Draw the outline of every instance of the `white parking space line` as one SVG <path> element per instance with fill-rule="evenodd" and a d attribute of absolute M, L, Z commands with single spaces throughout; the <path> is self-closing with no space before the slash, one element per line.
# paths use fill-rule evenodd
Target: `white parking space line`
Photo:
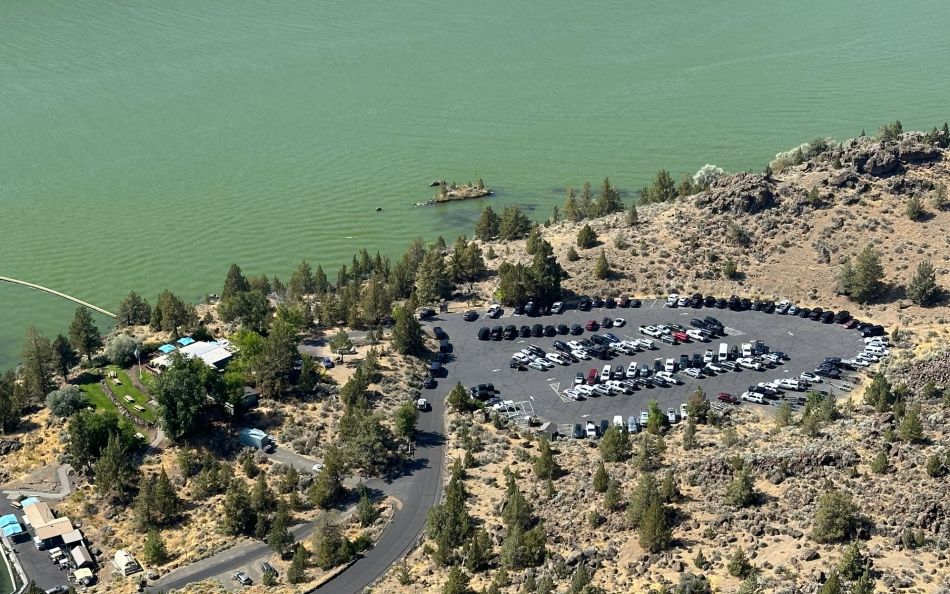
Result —
<path fill-rule="evenodd" d="M 500 368 L 497 368 L 490 371 L 493 373 L 497 372 L 501 370 Z"/>

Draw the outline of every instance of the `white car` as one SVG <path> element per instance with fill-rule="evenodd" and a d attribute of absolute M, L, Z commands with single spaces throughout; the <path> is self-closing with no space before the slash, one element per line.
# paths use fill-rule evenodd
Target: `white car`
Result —
<path fill-rule="evenodd" d="M 527 366 L 533 369 L 535 369 L 540 371 L 544 371 L 548 368 L 546 366 L 541 364 L 540 360 L 533 360 L 528 363 Z"/>
<path fill-rule="evenodd" d="M 765 404 L 765 398 L 760 394 L 755 392 L 747 391 L 740 396 L 741 400 L 761 404 Z"/>
<path fill-rule="evenodd" d="M 797 305 L 793 304 L 791 304 L 787 310 L 787 314 L 793 316 L 797 315 L 799 313 L 800 309 Z"/>
<path fill-rule="evenodd" d="M 662 333 L 660 329 L 655 326 L 650 325 L 646 326 L 639 326 L 639 332 L 646 335 L 654 338 L 659 337 Z"/>
<path fill-rule="evenodd" d="M 876 355 L 871 353 L 861 353 L 855 356 L 856 359 L 862 359 L 874 363 L 879 362 L 880 358 Z"/>
<path fill-rule="evenodd" d="M 593 439 L 597 437 L 597 431 L 596 427 L 594 423 L 589 420 L 586 424 L 586 436 Z"/>
<path fill-rule="evenodd" d="M 801 390 L 801 386 L 798 380 L 791 378 L 783 378 L 778 381 L 779 385 L 782 389 L 795 390 Z"/>
<path fill-rule="evenodd" d="M 607 386 L 616 391 L 616 393 L 626 393 L 628 394 L 633 392 L 633 390 L 619 380 L 611 380 L 606 383 Z"/>
<path fill-rule="evenodd" d="M 656 373 L 656 377 L 660 378 L 669 383 L 676 385 L 683 384 L 673 373 L 665 371 L 660 371 Z"/>
<path fill-rule="evenodd" d="M 667 358 L 665 362 L 664 369 L 665 373 L 673 373 L 676 368 L 676 361 L 672 358 Z"/>
<path fill-rule="evenodd" d="M 725 367 L 722 367 L 718 362 L 712 361 L 714 362 L 707 363 L 705 367 L 717 374 L 723 373 L 727 371 Z"/>
<path fill-rule="evenodd" d="M 815 373 L 807 372 L 802 372 L 799 377 L 803 380 L 809 383 L 822 383 L 822 378 Z"/>
<path fill-rule="evenodd" d="M 737 359 L 736 363 L 742 367 L 753 370 L 760 371 L 763 369 L 763 365 L 757 361 L 746 357 Z"/>
<path fill-rule="evenodd" d="M 871 362 L 862 358 L 855 357 L 857 358 L 843 360 L 842 362 L 849 364 L 853 366 L 862 367 L 869 367 L 871 364 Z"/>
<path fill-rule="evenodd" d="M 580 399 L 580 392 L 575 388 L 569 388 L 563 391 L 564 395 L 570 399 L 575 401 Z"/>
<path fill-rule="evenodd" d="M 678 419 L 676 411 L 674 408 L 669 408 L 667 412 L 667 417 L 670 424 L 674 424 L 677 423 Z"/>
<path fill-rule="evenodd" d="M 636 340 L 644 350 L 655 350 L 656 348 L 654 341 L 648 338 L 641 338 Z"/>
<path fill-rule="evenodd" d="M 639 418 L 640 424 L 640 425 L 645 427 L 647 424 L 649 419 L 649 415 L 648 411 L 644 410 L 642 410 L 641 409 Z"/>
<path fill-rule="evenodd" d="M 888 344 L 889 340 L 886 336 L 877 336 L 873 337 L 866 337 L 863 339 L 865 344 L 877 344 L 875 343 L 884 344 Z"/>
<path fill-rule="evenodd" d="M 712 350 L 708 349 L 707 349 L 704 354 L 703 359 L 704 364 L 707 364 L 713 361 L 714 357 L 714 354 Z"/>
<path fill-rule="evenodd" d="M 695 379 L 700 379 L 703 377 L 701 371 L 696 368 L 688 368 L 684 370 L 683 369 L 682 373 Z"/>
<path fill-rule="evenodd" d="M 618 328 L 621 327 L 625 326 L 626 322 L 624 318 L 622 318 L 618 317 L 613 320 L 613 326 Z"/>
<path fill-rule="evenodd" d="M 686 403 L 681 403 L 680 408 L 680 416 L 683 420 L 688 418 L 688 414 L 687 407 Z"/>
<path fill-rule="evenodd" d="M 668 294 L 666 305 L 666 307 L 677 307 L 679 300 L 679 295 L 675 293 Z"/>
<path fill-rule="evenodd" d="M 787 300 L 783 299 L 776 305 L 775 312 L 779 314 L 783 315 L 787 314 L 789 308 L 792 304 Z"/>
<path fill-rule="evenodd" d="M 586 384 L 581 384 L 575 388 L 577 392 L 584 396 L 590 396 L 593 391 L 593 386 Z"/>
<path fill-rule="evenodd" d="M 642 350 L 642 346 L 639 340 L 625 340 L 620 343 L 635 352 L 638 352 Z"/>
<path fill-rule="evenodd" d="M 700 330 L 693 328 L 686 330 L 686 334 L 695 341 L 700 342 L 708 342 L 708 339 Z"/>
<path fill-rule="evenodd" d="M 779 356 L 773 353 L 766 353 L 768 354 L 762 355 L 762 359 L 769 362 L 774 365 L 781 364 L 782 360 Z"/>
<path fill-rule="evenodd" d="M 558 353 L 549 353 L 544 356 L 547 360 L 557 364 L 566 365 L 570 364 L 569 360 L 565 361 Z"/>
<path fill-rule="evenodd" d="M 624 375 L 628 378 L 635 378 L 637 375 L 637 371 L 638 367 L 636 361 L 632 361 L 628 366 Z"/>
<path fill-rule="evenodd" d="M 576 349 L 571 351 L 570 353 L 579 359 L 584 360 L 590 360 L 591 357 L 587 351 L 582 349 Z"/>
<path fill-rule="evenodd" d="M 428 411 L 430 407 L 429 403 L 425 398 L 421 398 L 416 401 L 416 406 L 419 411 Z"/>
<path fill-rule="evenodd" d="M 517 361 L 522 363 L 526 363 L 530 361 L 531 359 L 523 353 L 522 352 L 518 352 L 518 353 L 513 354 L 512 358 Z"/>
<path fill-rule="evenodd" d="M 582 349 L 584 348 L 582 344 L 578 341 L 576 340 L 572 340 L 567 342 L 567 344 L 571 349 L 575 350 Z"/>
<path fill-rule="evenodd" d="M 678 307 L 686 307 L 689 303 L 689 299 L 686 297 L 680 297 L 677 303 Z"/>

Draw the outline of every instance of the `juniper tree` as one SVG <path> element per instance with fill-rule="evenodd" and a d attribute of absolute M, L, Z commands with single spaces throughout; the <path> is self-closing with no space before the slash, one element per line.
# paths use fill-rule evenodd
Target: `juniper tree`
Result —
<path fill-rule="evenodd" d="M 598 240 L 597 235 L 590 226 L 589 224 L 585 224 L 578 233 L 576 241 L 577 246 L 583 249 L 587 249 L 595 246 Z"/>
<path fill-rule="evenodd" d="M 928 261 L 923 261 L 918 266 L 915 274 L 908 285 L 906 290 L 908 298 L 917 305 L 924 306 L 932 305 L 936 300 L 940 293 L 940 289 L 936 281 L 935 270 L 932 264 Z"/>
<path fill-rule="evenodd" d="M 595 491 L 603 494 L 607 489 L 610 479 L 603 462 L 601 461 L 593 477 L 593 481 L 592 485 Z"/>
<path fill-rule="evenodd" d="M 608 278 L 611 274 L 611 269 L 606 257 L 604 248 L 602 248 L 595 265 L 594 273 L 597 278 L 603 280 Z"/>

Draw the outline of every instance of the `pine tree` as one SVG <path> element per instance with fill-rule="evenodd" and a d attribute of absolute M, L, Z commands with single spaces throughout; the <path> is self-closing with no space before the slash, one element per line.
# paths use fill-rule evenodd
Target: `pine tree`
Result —
<path fill-rule="evenodd" d="M 59 372 L 64 381 L 68 381 L 68 372 L 70 368 L 76 365 L 80 362 L 80 358 L 64 335 L 60 334 L 54 339 L 52 344 L 53 364 Z"/>
<path fill-rule="evenodd" d="M 747 507 L 755 503 L 758 498 L 758 494 L 755 489 L 754 481 L 747 467 L 744 464 L 737 472 L 735 476 L 727 488 L 726 495 L 727 504 L 737 508 L 742 508 Z"/>
<path fill-rule="evenodd" d="M 660 502 L 660 497 L 654 476 L 649 473 L 643 473 L 640 478 L 631 496 L 627 509 L 627 519 L 629 524 L 635 528 L 640 525 L 647 509 L 654 502 Z"/>
<path fill-rule="evenodd" d="M 924 441 L 923 426 L 921 420 L 921 409 L 920 405 L 915 405 L 908 408 L 905 413 L 898 428 L 898 434 L 902 440 L 912 443 L 919 443 Z"/>
<path fill-rule="evenodd" d="M 885 474 L 888 470 L 889 464 L 887 454 L 883 449 L 874 458 L 871 464 L 871 470 L 876 474 Z"/>
<path fill-rule="evenodd" d="M 490 536 L 484 528 L 480 528 L 475 534 L 466 548 L 464 565 L 466 569 L 474 573 L 486 569 L 489 565 L 492 552 L 492 545 Z"/>
<path fill-rule="evenodd" d="M 908 298 L 916 304 L 925 307 L 933 304 L 939 296 L 940 289 L 936 281 L 935 270 L 932 264 L 928 261 L 923 261 L 918 266 L 915 274 L 908 285 L 906 290 Z"/>
<path fill-rule="evenodd" d="M 293 555 L 291 563 L 286 574 L 288 582 L 292 584 L 296 584 L 304 582 L 307 578 L 306 571 L 306 567 L 308 554 L 306 548 L 298 543 Z"/>
<path fill-rule="evenodd" d="M 625 460 L 630 456 L 631 448 L 629 437 L 625 429 L 612 424 L 603 435 L 599 447 L 602 459 L 607 462 L 620 462 Z"/>
<path fill-rule="evenodd" d="M 596 492 L 603 493 L 607 490 L 610 478 L 607 472 L 603 461 L 601 461 L 593 477 L 593 487 Z"/>
<path fill-rule="evenodd" d="M 421 262 L 416 274 L 416 294 L 420 303 L 427 304 L 434 303 L 450 296 L 451 292 L 451 285 L 441 252 L 436 249 L 431 249 Z"/>
<path fill-rule="evenodd" d="M 871 385 L 865 389 L 864 398 L 865 402 L 871 405 L 879 412 L 883 412 L 889 410 L 894 401 L 894 397 L 891 385 L 882 372 L 877 372 L 874 376 Z"/>
<path fill-rule="evenodd" d="M 841 594 L 844 590 L 837 572 L 838 571 L 832 570 L 828 578 L 818 591 L 818 594 Z"/>
<path fill-rule="evenodd" d="M 367 527 L 373 524 L 380 516 L 380 511 L 371 497 L 367 488 L 363 487 L 360 490 L 360 497 L 357 506 L 356 515 L 362 527 Z"/>
<path fill-rule="evenodd" d="M 230 536 L 235 536 L 251 533 L 256 523 L 256 518 L 250 503 L 250 497 L 245 484 L 242 480 L 236 479 L 231 481 L 225 493 L 224 503 L 221 512 L 221 528 L 223 533 Z"/>
<path fill-rule="evenodd" d="M 552 212 L 551 220 L 552 224 L 556 224 L 560 221 L 561 215 L 559 208 L 556 203 L 553 207 Z"/>
<path fill-rule="evenodd" d="M 579 210 L 582 215 L 582 218 L 586 218 L 595 216 L 594 214 L 593 193 L 589 182 L 585 182 L 580 195 Z"/>
<path fill-rule="evenodd" d="M 525 248 L 526 254 L 533 255 L 538 251 L 542 239 L 540 227 L 536 223 L 532 225 L 526 240 Z"/>
<path fill-rule="evenodd" d="M 647 551 L 654 553 L 667 549 L 672 542 L 672 532 L 666 515 L 666 511 L 660 500 L 653 500 L 644 512 L 637 529 L 641 547 Z"/>
<path fill-rule="evenodd" d="M 170 480 L 163 466 L 160 472 L 154 483 L 153 492 L 153 499 L 155 508 L 160 526 L 165 526 L 177 519 L 181 511 L 182 505 L 181 499 L 179 498 L 175 487 Z"/>
<path fill-rule="evenodd" d="M 286 503 L 280 502 L 277 507 L 277 510 L 271 523 L 267 538 L 267 543 L 270 548 L 279 554 L 283 554 L 294 542 L 292 534 L 289 529 L 291 520 L 289 507 Z"/>
<path fill-rule="evenodd" d="M 459 566 L 453 566 L 450 570 L 445 583 L 442 588 L 442 594 L 470 594 L 471 590 L 469 586 L 470 582 L 469 578 Z"/>
<path fill-rule="evenodd" d="M 474 230 L 474 237 L 482 241 L 489 241 L 497 237 L 500 232 L 500 217 L 494 212 L 490 206 L 486 206 L 482 212 Z"/>
<path fill-rule="evenodd" d="M 851 586 L 850 594 L 873 594 L 875 587 L 873 579 L 871 578 L 869 570 L 866 569 Z"/>
<path fill-rule="evenodd" d="M 563 210 L 563 215 L 566 221 L 576 222 L 582 220 L 585 215 L 581 210 L 576 198 L 576 195 L 573 187 L 568 187 Z"/>
<path fill-rule="evenodd" d="M 101 336 L 96 326 L 88 309 L 83 306 L 79 306 L 76 310 L 74 317 L 69 329 L 69 336 L 70 342 L 74 349 L 81 355 L 85 355 L 89 361 L 92 356 L 103 344 Z"/>
<path fill-rule="evenodd" d="M 328 523 L 314 535 L 314 561 L 320 569 L 328 570 L 336 566 L 349 562 L 355 555 L 355 550 L 351 542 L 345 537 L 337 526 Z"/>
<path fill-rule="evenodd" d="M 579 260 L 579 256 L 577 252 L 573 246 L 569 246 L 566 256 L 567 260 L 571 262 L 577 261 Z"/>
<path fill-rule="evenodd" d="M 606 490 L 604 494 L 604 507 L 610 511 L 616 511 L 622 508 L 623 502 L 623 497 L 622 488 L 620 482 L 615 479 L 610 479 Z"/>
<path fill-rule="evenodd" d="M 524 497 L 515 479 L 514 474 L 509 473 L 507 477 L 506 496 L 502 508 L 502 518 L 506 526 L 510 528 L 517 526 L 525 529 L 529 528 L 533 520 L 533 507 Z"/>
<path fill-rule="evenodd" d="M 853 268 L 849 290 L 847 294 L 856 302 L 865 303 L 881 295 L 884 289 L 884 271 L 880 261 L 880 255 L 871 245 L 867 245 L 858 256 Z"/>
<path fill-rule="evenodd" d="M 680 493 L 673 470 L 669 468 L 665 473 L 659 489 L 659 493 L 662 500 L 667 503 L 671 503 L 679 498 Z"/>
<path fill-rule="evenodd" d="M 635 201 L 631 201 L 630 207 L 627 212 L 626 222 L 628 226 L 634 226 L 638 225 L 639 221 L 639 217 Z"/>
<path fill-rule="evenodd" d="M 696 447 L 697 444 L 696 439 L 696 425 L 693 419 L 689 416 L 683 438 L 683 448 L 686 450 L 690 450 Z"/>
<path fill-rule="evenodd" d="M 151 309 L 147 301 L 134 291 L 131 291 L 127 296 L 120 304 L 116 313 L 116 319 L 119 326 L 125 326 L 149 324 L 151 315 Z"/>
<path fill-rule="evenodd" d="M 597 278 L 603 280 L 609 278 L 611 274 L 611 270 L 605 254 L 604 248 L 602 248 L 595 265 L 594 273 Z"/>
<path fill-rule="evenodd" d="M 590 226 L 589 224 L 585 224 L 579 231 L 576 242 L 577 246 L 583 249 L 594 247 L 597 243 L 598 239 L 596 234 Z"/>
<path fill-rule="evenodd" d="M 146 563 L 150 565 L 161 565 L 168 560 L 168 553 L 165 545 L 158 531 L 154 528 L 149 531 L 144 543 L 143 552 Z"/>
<path fill-rule="evenodd" d="M 811 536 L 815 541 L 823 543 L 839 542 L 852 536 L 856 531 L 859 521 L 857 508 L 850 496 L 840 491 L 834 489 L 822 494 L 819 498 L 814 524 Z"/>
<path fill-rule="evenodd" d="M 741 547 L 736 549 L 731 557 L 727 567 L 729 574 L 735 577 L 746 578 L 752 572 L 753 568 L 742 548 Z"/>
<path fill-rule="evenodd" d="M 838 573 L 844 578 L 851 581 L 858 580 L 868 568 L 868 560 L 861 551 L 861 547 L 859 541 L 853 541 L 849 547 L 844 552 L 837 568 Z"/>
<path fill-rule="evenodd" d="M 531 226 L 531 222 L 518 206 L 509 206 L 504 209 L 501 217 L 499 231 L 499 238 L 506 241 L 522 239 L 527 236 Z"/>
<path fill-rule="evenodd" d="M 249 291 L 250 289 L 248 281 L 237 264 L 232 263 L 229 268 L 220 297 L 221 302 L 227 300 L 238 293 Z"/>
<path fill-rule="evenodd" d="M 49 340 L 38 331 L 35 327 L 31 326 L 28 330 L 21 353 L 21 362 L 18 385 L 21 389 L 19 393 L 27 400 L 21 404 L 43 402 L 47 394 L 55 389 L 54 374 L 55 355 Z"/>
<path fill-rule="evenodd" d="M 146 531 L 152 528 L 157 524 L 153 501 L 154 497 L 154 478 L 152 477 L 143 475 L 140 481 L 137 495 L 133 504 L 133 511 L 135 518 L 135 526 L 138 531 Z"/>
<path fill-rule="evenodd" d="M 255 484 L 251 492 L 251 496 L 250 501 L 252 509 L 260 515 L 264 515 L 273 510 L 276 504 L 276 499 L 274 493 L 269 486 L 264 472 L 260 472 L 257 476 Z"/>
<path fill-rule="evenodd" d="M 424 339 L 420 325 L 413 315 L 412 311 L 405 306 L 399 306 L 393 309 L 394 323 L 391 342 L 393 347 L 399 354 L 408 355 L 413 355 L 421 352 L 424 348 Z"/>
<path fill-rule="evenodd" d="M 118 436 L 112 433 L 94 466 L 94 479 L 97 492 L 104 496 L 107 501 L 120 502 L 125 502 L 139 477 L 139 472 L 128 449 Z"/>
<path fill-rule="evenodd" d="M 540 479 L 551 479 L 557 476 L 559 468 L 553 456 L 550 443 L 546 438 L 541 438 L 539 445 L 539 456 L 533 461 L 533 468 L 536 476 Z"/>

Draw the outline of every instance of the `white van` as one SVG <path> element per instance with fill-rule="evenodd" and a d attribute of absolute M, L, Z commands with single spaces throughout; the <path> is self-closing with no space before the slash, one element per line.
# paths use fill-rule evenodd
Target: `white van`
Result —
<path fill-rule="evenodd" d="M 889 353 L 889 349 L 884 346 L 880 345 L 872 345 L 874 344 L 865 346 L 865 352 L 881 356 L 885 355 Z"/>
<path fill-rule="evenodd" d="M 728 361 L 729 348 L 727 343 L 721 341 L 719 348 L 718 360 L 721 362 Z"/>
<path fill-rule="evenodd" d="M 667 358 L 664 367 L 664 371 L 668 373 L 673 373 L 676 369 L 676 361 L 672 358 Z"/>
<path fill-rule="evenodd" d="M 741 349 L 742 357 L 747 358 L 752 357 L 753 353 L 753 347 L 752 343 L 747 342 L 741 344 Z"/>
<path fill-rule="evenodd" d="M 625 425 L 622 415 L 615 415 L 613 418 L 613 425 L 619 428 L 623 429 Z"/>
<path fill-rule="evenodd" d="M 666 307 L 677 307 L 679 299 L 679 295 L 675 293 L 668 294 L 666 305 Z"/>
<path fill-rule="evenodd" d="M 611 365 L 605 365 L 602 370 L 600 377 L 600 381 L 603 382 L 610 380 L 611 374 Z"/>

